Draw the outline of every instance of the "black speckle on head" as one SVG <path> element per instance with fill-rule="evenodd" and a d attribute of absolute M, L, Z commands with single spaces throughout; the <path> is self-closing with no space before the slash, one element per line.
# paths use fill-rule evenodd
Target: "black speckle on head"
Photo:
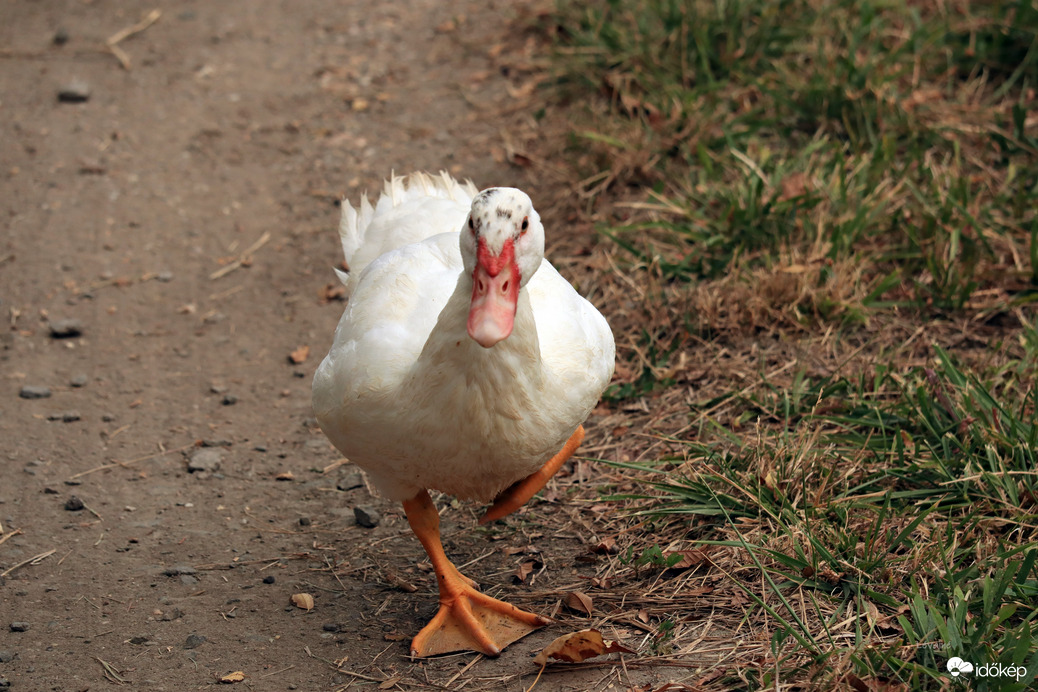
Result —
<path fill-rule="evenodd" d="M 498 218 L 512 218 L 512 210 L 505 208 L 498 208 L 496 211 Z"/>

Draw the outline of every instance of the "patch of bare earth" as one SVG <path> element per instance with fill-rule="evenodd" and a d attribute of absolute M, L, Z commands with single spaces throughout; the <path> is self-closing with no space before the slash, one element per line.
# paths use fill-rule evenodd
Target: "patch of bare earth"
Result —
<path fill-rule="evenodd" d="M 67 0 L 4 4 L 0 9 L 0 114 L 4 142 L 0 186 L 5 231 L 0 243 L 0 383 L 0 679 L 13 690 L 196 689 L 220 680 L 254 689 L 524 689 L 538 672 L 530 657 L 559 634 L 590 625 L 645 651 L 652 595 L 678 582 L 658 582 L 628 602 L 622 588 L 642 582 L 612 580 L 617 558 L 598 544 L 621 529 L 596 505 L 569 502 L 567 492 L 599 484 L 601 469 L 582 461 L 552 486 L 542 503 L 483 531 L 475 525 L 476 508 L 443 504 L 447 552 L 489 591 L 561 622 L 514 645 L 497 661 L 470 653 L 419 662 L 408 658 L 409 639 L 435 610 L 435 582 L 399 508 L 372 496 L 362 477 L 330 448 L 310 417 L 310 381 L 341 311 L 330 268 L 339 261 L 337 199 L 372 191 L 389 172 L 445 169 L 483 185 L 520 184 L 543 196 L 559 179 L 526 175 L 521 133 L 533 127 L 532 43 L 512 19 L 527 6 L 503 3 L 275 1 L 235 4 Z M 626 665 L 615 656 L 577 666 L 551 665 L 538 683 L 540 689 L 655 689 L 690 674 L 630 654 Z M 598 302 L 597 276 L 610 261 L 592 248 L 590 227 L 575 216 L 546 216 L 555 239 L 548 254 Z M 607 410 L 593 415 L 586 454 L 630 455 Z M 375 529 L 356 524 L 358 505 L 381 515 Z M 314 597 L 310 611 L 290 601 L 299 592 Z"/>

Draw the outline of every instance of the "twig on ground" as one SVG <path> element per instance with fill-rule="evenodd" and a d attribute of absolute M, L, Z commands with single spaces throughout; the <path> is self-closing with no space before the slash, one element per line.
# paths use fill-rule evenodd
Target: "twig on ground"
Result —
<path fill-rule="evenodd" d="M 34 565 L 40 562 L 56 552 L 56 549 L 53 549 L 29 558 L 12 566 L 0 574 L 0 578 L 5 577 L 21 567 L 27 565 Z"/>
<path fill-rule="evenodd" d="M 144 461 L 163 456 L 167 454 L 184 451 L 195 446 L 195 442 L 181 447 L 162 451 L 123 462 L 117 461 L 106 464 L 75 474 L 68 479 L 73 480 L 105 469 L 120 467 L 126 467 Z"/>
<path fill-rule="evenodd" d="M 4 543 L 7 540 L 12 537 L 23 533 L 21 529 L 16 529 L 4 535 L 2 529 L 0 529 L 0 544 Z"/>
<path fill-rule="evenodd" d="M 269 231 L 262 234 L 260 238 L 240 254 L 238 258 L 220 269 L 213 272 L 209 275 L 210 280 L 215 280 L 220 278 L 245 265 L 250 261 L 252 255 L 271 240 L 271 234 Z"/>
<path fill-rule="evenodd" d="M 107 39 L 106 44 L 107 49 L 115 56 L 125 70 L 130 70 L 132 66 L 131 61 L 128 54 L 117 45 L 127 38 L 145 30 L 157 21 L 160 17 L 162 13 L 160 9 L 154 9 L 134 25 L 123 29 L 117 32 Z"/>

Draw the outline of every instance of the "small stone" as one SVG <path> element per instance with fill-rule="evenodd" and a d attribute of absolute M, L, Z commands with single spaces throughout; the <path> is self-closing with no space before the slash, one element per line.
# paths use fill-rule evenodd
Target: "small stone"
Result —
<path fill-rule="evenodd" d="M 271 575 L 268 575 L 263 578 L 262 582 L 265 584 L 274 584 L 276 580 L 275 576 Z"/>
<path fill-rule="evenodd" d="M 50 335 L 54 338 L 70 338 L 80 336 L 84 330 L 83 324 L 80 320 L 72 318 L 54 320 L 49 323 Z"/>
<path fill-rule="evenodd" d="M 226 406 L 235 405 L 238 401 L 238 396 L 231 394 L 224 394 L 221 400 L 221 403 Z"/>
<path fill-rule="evenodd" d="M 212 384 L 210 387 L 210 391 L 215 394 L 223 394 L 228 391 L 228 387 L 224 385 L 216 384 Z"/>
<path fill-rule="evenodd" d="M 76 496 L 72 495 L 67 500 L 64 505 L 64 509 L 67 511 L 79 511 L 83 510 L 85 506 L 82 500 Z"/>
<path fill-rule="evenodd" d="M 343 628 L 341 624 L 337 623 L 326 623 L 322 625 L 322 629 L 327 632 L 331 632 L 336 633 L 342 631 Z"/>
<path fill-rule="evenodd" d="M 53 36 L 52 41 L 55 45 L 61 46 L 66 44 L 69 40 L 70 36 L 66 28 L 61 27 L 56 30 Z"/>
<path fill-rule="evenodd" d="M 189 586 L 193 586 L 198 584 L 199 582 L 197 578 L 193 576 L 185 574 L 183 574 L 178 578 L 182 585 Z"/>
<path fill-rule="evenodd" d="M 162 271 L 156 275 L 156 279 L 161 282 L 166 283 L 171 282 L 174 277 L 173 273 L 169 271 Z"/>
<path fill-rule="evenodd" d="M 65 103 L 80 103 L 85 102 L 90 98 L 91 92 L 90 86 L 85 81 L 78 79 L 73 79 L 58 90 L 58 101 Z"/>
<path fill-rule="evenodd" d="M 196 648 L 207 641 L 207 637 L 197 634 L 192 634 L 187 637 L 183 646 L 184 649 L 192 649 Z"/>
<path fill-rule="evenodd" d="M 82 419 L 78 411 L 66 411 L 64 412 L 59 412 L 48 414 L 47 419 L 51 421 L 74 422 Z"/>
<path fill-rule="evenodd" d="M 177 565 L 163 570 L 162 575 L 170 577 L 184 575 L 192 575 L 197 574 L 197 570 L 193 567 L 185 565 Z"/>
<path fill-rule="evenodd" d="M 13 632 L 27 632 L 30 628 L 30 623 L 26 622 L 11 622 L 10 625 L 10 630 Z"/>
<path fill-rule="evenodd" d="M 52 393 L 49 387 L 38 385 L 25 385 L 20 388 L 19 396 L 24 399 L 36 399 L 49 398 Z"/>
<path fill-rule="evenodd" d="M 88 382 L 88 376 L 85 374 L 76 374 L 71 378 L 69 382 L 70 386 L 77 388 L 84 387 Z"/>
<path fill-rule="evenodd" d="M 12 686 L 11 685 L 10 681 L 3 677 L 0 677 L 0 689 L 8 689 Z"/>
<path fill-rule="evenodd" d="M 8 663 L 14 660 L 16 655 L 14 652 L 8 651 L 0 651 L 0 663 Z"/>
<path fill-rule="evenodd" d="M 300 526 L 309 526 L 313 523 L 310 517 L 300 517 L 298 521 Z"/>
<path fill-rule="evenodd" d="M 173 608 L 164 612 L 163 612 L 159 618 L 162 621 L 173 621 L 181 618 L 185 615 L 182 610 L 178 608 Z"/>
<path fill-rule="evenodd" d="M 193 454 L 188 463 L 187 469 L 190 473 L 201 472 L 212 472 L 218 470 L 221 464 L 223 455 L 219 450 L 211 448 L 203 448 Z"/>
<path fill-rule="evenodd" d="M 209 447 L 213 448 L 218 447 L 229 447 L 233 446 L 233 442 L 230 440 L 220 438 L 222 439 L 203 439 L 201 445 L 203 447 Z"/>
<path fill-rule="evenodd" d="M 358 506 L 354 508 L 354 514 L 357 525 L 367 528 L 373 528 L 377 526 L 381 519 L 380 512 L 373 507 L 369 506 Z"/>
<path fill-rule="evenodd" d="M 268 451 L 268 449 L 265 445 L 259 444 L 253 447 L 254 451 L 264 453 Z"/>
<path fill-rule="evenodd" d="M 364 484 L 362 474 L 358 471 L 353 471 L 342 476 L 337 481 L 336 486 L 337 490 L 346 491 L 362 487 Z"/>

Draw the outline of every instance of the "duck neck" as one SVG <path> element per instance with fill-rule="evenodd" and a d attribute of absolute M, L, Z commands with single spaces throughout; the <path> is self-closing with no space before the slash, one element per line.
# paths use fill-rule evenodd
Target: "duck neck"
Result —
<path fill-rule="evenodd" d="M 416 364 L 415 373 L 422 377 L 442 378 L 464 383 L 467 388 L 482 392 L 487 403 L 513 398 L 513 405 L 528 395 L 530 386 L 537 387 L 542 376 L 542 366 L 538 336 L 529 293 L 525 288 L 519 292 L 513 329 L 511 335 L 489 348 L 481 347 L 467 332 L 467 322 L 472 292 L 472 277 L 462 271 L 454 292 L 441 312 Z"/>

